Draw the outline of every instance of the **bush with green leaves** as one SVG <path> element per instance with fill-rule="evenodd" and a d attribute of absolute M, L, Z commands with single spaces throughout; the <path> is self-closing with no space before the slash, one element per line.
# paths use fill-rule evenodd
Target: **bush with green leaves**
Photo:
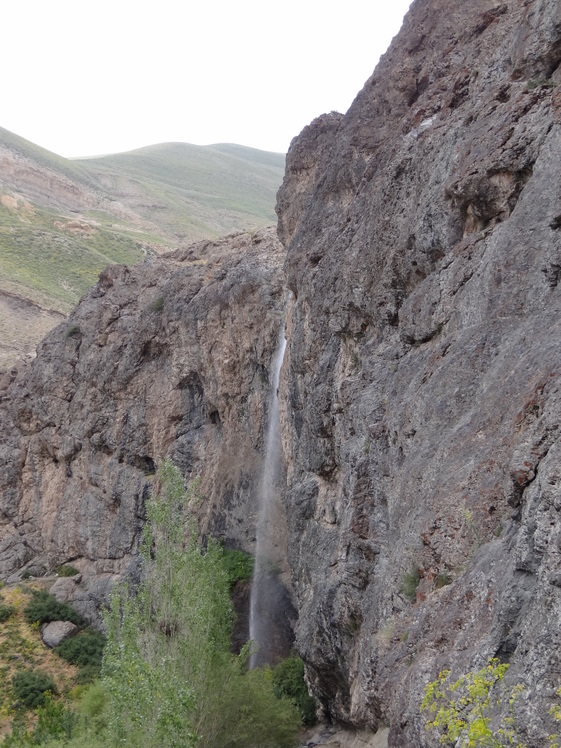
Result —
<path fill-rule="evenodd" d="M 36 709 L 37 721 L 34 727 L 28 728 L 26 724 L 26 720 L 16 719 L 12 722 L 12 733 L 5 737 L 1 744 L 3 748 L 23 748 L 27 746 L 32 746 L 48 744 L 52 746 L 54 741 L 61 741 L 65 746 L 72 735 L 78 719 L 76 714 L 65 706 L 62 701 L 56 701 L 53 697 L 51 692 L 47 691 L 44 695 L 44 704 Z"/>
<path fill-rule="evenodd" d="M 26 621 L 31 624 L 36 623 L 40 624 L 58 620 L 69 621 L 79 626 L 85 625 L 85 619 L 68 604 L 59 602 L 51 595 L 45 591 L 33 591 L 32 598 L 24 610 L 24 616 Z"/>
<path fill-rule="evenodd" d="M 304 677 L 304 662 L 299 656 L 292 656 L 280 662 L 273 670 L 273 687 L 277 696 L 289 698 L 295 704 L 301 715 L 303 723 L 308 726 L 312 725 L 316 723 L 316 705 L 315 701 L 309 694 Z"/>
<path fill-rule="evenodd" d="M 182 476 L 169 460 L 160 467 L 161 497 L 148 501 L 141 553 L 144 564 L 144 580 L 134 593 L 125 585 L 116 586 L 112 592 L 110 609 L 105 616 L 107 640 L 102 669 L 102 685 L 108 696 L 108 743 L 126 748 L 286 748 L 297 744 L 301 719 L 289 699 L 279 699 L 274 695 L 272 674 L 270 669 L 247 671 L 248 647 L 238 657 L 229 651 L 233 618 L 228 579 L 220 546 L 210 540 L 204 553 L 197 543 L 190 517 L 198 498 L 193 488 L 185 492 Z"/>
<path fill-rule="evenodd" d="M 66 661 L 81 668 L 90 668 L 89 672 L 98 676 L 101 667 L 105 638 L 101 633 L 92 629 L 87 629 L 74 636 L 67 639 L 54 648 L 54 652 Z"/>
<path fill-rule="evenodd" d="M 420 580 L 420 574 L 418 569 L 414 568 L 404 574 L 401 581 L 400 590 L 410 601 L 414 601 L 416 598 L 416 593 Z"/>
<path fill-rule="evenodd" d="M 247 581 L 252 578 L 254 566 L 254 558 L 249 554 L 241 550 L 235 549 L 223 548 L 223 565 L 226 571 L 230 588 L 231 588 L 239 581 Z"/>
<path fill-rule="evenodd" d="M 159 312 L 163 310 L 164 304 L 164 297 L 160 295 L 160 296 L 156 297 L 151 304 L 151 309 L 152 311 Z"/>
<path fill-rule="evenodd" d="M 78 575 L 79 571 L 74 567 L 68 564 L 63 564 L 55 567 L 55 571 L 58 576 L 63 577 L 72 577 Z"/>
<path fill-rule="evenodd" d="M 12 680 L 12 688 L 15 699 L 24 706 L 29 709 L 33 709 L 45 706 L 45 693 L 50 691 L 53 695 L 57 693 L 56 685 L 52 677 L 40 670 L 20 670 L 13 675 Z"/>
<path fill-rule="evenodd" d="M 4 604 L 0 604 L 0 623 L 7 621 L 15 612 L 15 608 L 12 606 Z"/>

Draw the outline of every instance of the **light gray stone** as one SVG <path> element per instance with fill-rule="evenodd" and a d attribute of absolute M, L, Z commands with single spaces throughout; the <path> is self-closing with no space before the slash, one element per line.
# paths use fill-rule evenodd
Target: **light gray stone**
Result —
<path fill-rule="evenodd" d="M 41 634 L 43 642 L 50 648 L 53 648 L 57 646 L 65 640 L 77 634 L 79 630 L 78 626 L 68 621 L 53 621 L 41 626 Z"/>

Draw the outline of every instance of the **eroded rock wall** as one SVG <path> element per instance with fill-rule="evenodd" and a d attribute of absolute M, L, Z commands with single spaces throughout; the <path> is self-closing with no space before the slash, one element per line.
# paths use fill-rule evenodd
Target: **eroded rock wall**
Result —
<path fill-rule="evenodd" d="M 218 242 L 205 242 L 135 267 L 109 266 L 70 317 L 44 340 L 34 361 L 5 392 L 1 403 L 2 437 L 0 441 L 0 574 L 4 579 L 26 567 L 51 567 L 68 560 L 83 573 L 83 585 L 99 600 L 112 579 L 134 565 L 146 498 L 152 490 L 155 466 L 168 455 L 176 462 L 186 477 L 199 475 L 201 495 L 200 533 L 210 533 L 231 545 L 252 550 L 255 530 L 255 492 L 269 396 L 269 368 L 284 313 L 286 295 L 282 272 L 283 250 L 272 228 L 253 234 L 232 235 Z"/>
<path fill-rule="evenodd" d="M 169 454 L 187 474 L 202 474 L 201 530 L 251 550 L 255 525 L 255 480 L 262 452 L 270 365 L 289 289 L 286 354 L 280 384 L 281 425 L 287 480 L 288 559 L 297 614 L 296 641 L 325 717 L 361 730 L 387 726 L 389 745 L 407 748 L 435 745 L 418 712 L 425 684 L 447 667 L 456 675 L 481 666 L 493 655 L 511 663 L 506 688 L 520 682 L 527 690 L 514 709 L 528 746 L 544 746 L 549 708 L 561 683 L 561 486 L 559 425 L 561 416 L 561 189 L 561 10 L 554 0 L 473 1 L 415 0 L 402 30 L 346 115 L 334 113 L 317 118 L 292 144 L 278 201 L 279 233 L 287 258 L 270 232 L 201 245 L 136 268 L 110 267 L 67 322 L 46 339 L 35 362 L 12 384 L 2 400 L 0 572 L 5 578 L 26 565 L 70 561 L 83 571 L 87 594 L 101 597 L 108 582 L 133 565 L 145 499 L 152 487 L 154 465 Z M 414 572 L 421 577 L 411 601 L 406 593 Z"/>
<path fill-rule="evenodd" d="M 424 685 L 446 667 L 457 675 L 484 664 L 492 654 L 511 663 L 508 684 L 521 683 L 529 689 L 516 708 L 530 746 L 543 746 L 548 710 L 560 685 L 561 561 L 560 385 L 561 151 L 561 9 L 551 0 L 457 3 L 440 0 L 415 0 L 401 32 L 345 116 L 334 113 L 318 118 L 294 141 L 288 154 L 286 177 L 278 197 L 279 234 L 288 251 L 285 271 L 294 297 L 289 308 L 288 347 L 281 387 L 283 433 L 288 472 L 289 553 L 299 616 L 296 642 L 308 665 L 310 681 L 327 717 L 360 727 L 390 726 L 389 744 L 397 747 L 433 745 L 418 713 Z M 412 570 L 422 576 L 413 604 L 402 590 Z"/>

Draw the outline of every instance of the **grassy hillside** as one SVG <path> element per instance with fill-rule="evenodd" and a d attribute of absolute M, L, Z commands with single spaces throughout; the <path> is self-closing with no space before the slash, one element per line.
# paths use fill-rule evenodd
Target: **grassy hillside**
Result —
<path fill-rule="evenodd" d="M 152 146 L 121 154 L 80 161 L 81 165 L 121 201 L 168 232 L 189 240 L 218 236 L 233 230 L 258 227 L 276 222 L 274 208 L 276 192 L 281 183 L 284 171 L 284 155 L 264 152 L 234 145 L 198 146 L 180 143 L 170 143 Z"/>
<path fill-rule="evenodd" d="M 11 195 L 0 195 L 0 288 L 29 299 L 46 308 L 68 313 L 87 288 L 94 284 L 100 271 L 109 263 L 135 263 L 142 259 L 155 241 L 162 243 L 166 241 L 164 237 L 153 237 L 147 233 L 114 224 L 106 219 L 103 223 L 90 215 L 83 216 L 80 220 L 53 210 L 42 208 L 20 199 L 16 201 Z"/>
<path fill-rule="evenodd" d="M 30 301 L 44 309 L 68 313 L 87 289 L 94 284 L 100 271 L 109 263 L 136 263 L 150 254 L 173 249 L 179 244 L 222 235 L 236 230 L 251 229 L 275 223 L 275 197 L 284 173 L 284 155 L 233 145 L 199 146 L 177 143 L 156 145 L 125 153 L 89 159 L 69 160 L 52 153 L 0 127 L 0 301 L 8 295 Z M 0 326 L 0 370 L 11 363 L 22 347 L 33 347 L 40 339 L 24 340 L 27 332 L 15 336 L 5 331 L 18 329 L 18 321 L 16 317 Z M 43 325 L 35 327 L 44 334 Z"/>
<path fill-rule="evenodd" d="M 24 609 L 32 599 L 31 587 L 24 585 L 4 589 L 0 591 L 0 611 L 11 611 L 10 617 L 0 616 L 0 736 L 6 733 L 12 720 L 19 715 L 22 722 L 32 718 L 32 714 L 17 706 L 18 699 L 13 687 L 13 677 L 18 672 L 32 670 L 47 674 L 54 681 L 58 694 L 67 695 L 79 682 L 79 668 L 68 663 L 43 644 L 38 625 L 25 622 Z"/>
<path fill-rule="evenodd" d="M 95 188 L 95 183 L 84 169 L 83 170 L 78 162 L 70 160 L 49 151 L 5 129 L 0 126 L 0 148 L 4 148 L 35 164 L 40 168 L 51 170 L 84 187 Z M 0 185 L 7 180 L 11 181 L 7 175 L 0 170 Z M 17 174 L 13 181 L 17 181 Z"/>

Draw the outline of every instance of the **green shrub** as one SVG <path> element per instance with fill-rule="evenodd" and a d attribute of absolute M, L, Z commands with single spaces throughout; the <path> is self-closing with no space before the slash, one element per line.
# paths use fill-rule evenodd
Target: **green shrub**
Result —
<path fill-rule="evenodd" d="M 75 338 L 82 336 L 81 335 L 81 330 L 79 326 L 80 325 L 70 325 L 66 332 L 66 338 L 76 337 Z"/>
<path fill-rule="evenodd" d="M 451 584 L 452 583 L 452 579 L 448 573 L 444 572 L 437 575 L 435 579 L 435 584 L 437 589 L 440 589 Z"/>
<path fill-rule="evenodd" d="M 24 610 L 24 616 L 26 621 L 31 624 L 36 622 L 40 624 L 58 620 L 69 621 L 78 626 L 83 626 L 86 620 L 68 604 L 59 602 L 51 595 L 44 591 L 33 591 L 33 596 Z"/>
<path fill-rule="evenodd" d="M 22 748 L 29 746 L 42 745 L 48 743 L 53 747 L 53 741 L 62 741 L 56 745 L 66 745 L 77 723 L 77 717 L 74 712 L 66 708 L 62 702 L 54 700 L 50 691 L 45 691 L 44 696 L 44 705 L 37 707 L 37 722 L 34 728 L 29 729 L 26 724 L 27 720 L 20 715 L 16 715 L 12 723 L 12 733 L 4 738 L 1 744 L 2 748 Z"/>
<path fill-rule="evenodd" d="M 293 656 L 279 663 L 273 670 L 273 687 L 276 695 L 280 698 L 285 697 L 291 700 L 297 708 L 301 715 L 303 723 L 308 726 L 316 723 L 316 704 L 313 698 L 309 694 L 304 678 L 304 664 L 301 657 Z"/>
<path fill-rule="evenodd" d="M 81 686 L 85 686 L 89 685 L 93 683 L 99 678 L 101 669 L 100 666 L 94 665 L 88 665 L 80 668 L 80 669 L 76 677 L 76 681 L 77 685 Z"/>
<path fill-rule="evenodd" d="M 46 702 L 45 693 L 49 691 L 54 694 L 58 693 L 56 687 L 54 680 L 47 674 L 38 670 L 23 670 L 15 673 L 12 679 L 12 687 L 15 698 L 22 704 L 29 709 L 33 709 L 44 706 Z"/>
<path fill-rule="evenodd" d="M 4 622 L 8 620 L 12 615 L 15 611 L 15 607 L 3 604 L 0 604 L 0 622 Z"/>
<path fill-rule="evenodd" d="M 241 550 L 223 548 L 223 563 L 227 576 L 230 589 L 234 586 L 237 581 L 246 581 L 252 579 L 254 564 L 254 558 L 249 554 Z"/>
<path fill-rule="evenodd" d="M 81 668 L 97 668 L 97 676 L 101 666 L 105 637 L 100 633 L 92 629 L 88 629 L 72 637 L 67 639 L 53 649 L 57 654 L 66 661 Z"/>
<path fill-rule="evenodd" d="M 55 702 L 52 696 L 52 690 L 51 689 L 44 694 L 45 698 L 44 706 L 37 708 L 37 725 L 33 733 L 33 743 L 40 745 L 51 741 L 58 738 L 64 740 L 70 738 L 73 728 L 77 721 L 76 716 L 71 710 L 67 709 L 61 701 Z"/>
<path fill-rule="evenodd" d="M 162 310 L 164 306 L 164 298 L 163 296 L 159 296 L 152 302 L 151 306 L 151 310 L 157 312 L 162 311 Z"/>
<path fill-rule="evenodd" d="M 533 90 L 539 87 L 546 88 L 553 88 L 556 86 L 555 82 L 550 79 L 546 78 L 540 78 L 538 79 L 531 79 L 527 81 L 527 87 L 529 90 Z"/>
<path fill-rule="evenodd" d="M 74 567 L 70 565 L 58 565 L 55 569 L 56 574 L 61 577 L 72 577 L 78 575 L 79 571 Z"/>
<path fill-rule="evenodd" d="M 42 565 L 34 567 L 27 567 L 22 574 L 22 580 L 26 581 L 28 579 L 32 577 L 43 577 L 46 573 L 46 568 Z"/>
<path fill-rule="evenodd" d="M 418 569 L 412 569 L 412 570 L 404 574 L 401 583 L 400 590 L 409 600 L 414 601 L 416 598 L 416 591 L 420 581 L 420 574 Z"/>

